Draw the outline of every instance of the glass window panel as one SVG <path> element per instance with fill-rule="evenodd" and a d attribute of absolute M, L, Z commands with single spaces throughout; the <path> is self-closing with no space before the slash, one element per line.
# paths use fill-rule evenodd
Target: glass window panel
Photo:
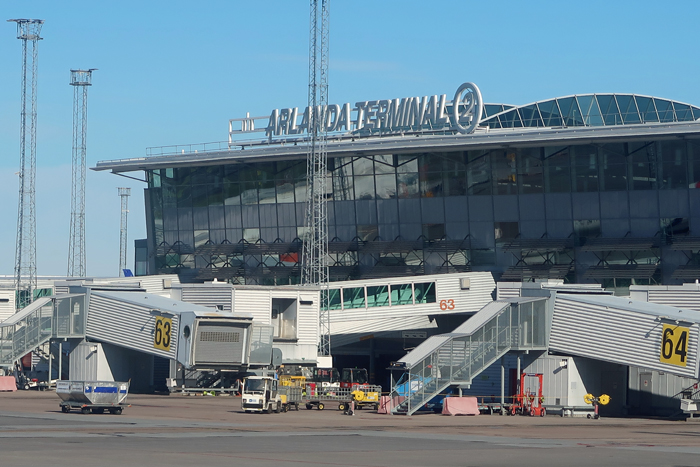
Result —
<path fill-rule="evenodd" d="M 491 156 L 495 189 L 495 194 L 513 194 L 517 193 L 516 173 L 516 155 L 515 150 L 498 150 L 491 152 Z"/>
<path fill-rule="evenodd" d="M 543 173 L 543 163 L 540 148 L 527 148 L 519 150 L 518 157 L 519 167 L 517 181 L 518 181 L 520 193 L 524 194 L 535 193 L 542 193 L 544 184 Z"/>
<path fill-rule="evenodd" d="M 376 239 L 378 235 L 378 225 L 357 225 L 357 236 L 363 241 L 372 241 Z"/>
<path fill-rule="evenodd" d="M 259 183 L 259 204 L 271 204 L 275 203 L 276 199 L 275 189 L 275 185 L 274 181 L 270 180 L 264 180 Z"/>
<path fill-rule="evenodd" d="M 655 143 L 651 142 L 634 142 L 628 144 L 628 160 L 630 165 L 631 175 L 631 190 L 638 190 L 653 189 L 656 185 L 656 166 Z"/>
<path fill-rule="evenodd" d="M 418 160 L 416 155 L 397 155 L 397 166 L 396 171 L 399 173 L 409 173 L 418 172 Z"/>
<path fill-rule="evenodd" d="M 395 173 L 395 169 L 393 163 L 393 155 L 375 155 L 374 158 L 375 162 L 374 169 L 374 173 L 377 174 L 383 173 L 384 174 L 391 174 Z"/>
<path fill-rule="evenodd" d="M 396 178 L 395 174 L 391 173 L 392 174 L 380 175 L 376 175 L 375 179 L 376 181 L 376 193 L 378 199 L 387 199 L 396 198 Z"/>
<path fill-rule="evenodd" d="M 494 233 L 497 244 L 507 242 L 512 240 L 518 237 L 519 233 L 519 222 L 494 222 Z"/>
<path fill-rule="evenodd" d="M 239 205 L 241 202 L 241 188 L 239 183 L 224 183 L 224 205 Z"/>
<path fill-rule="evenodd" d="M 642 118 L 642 122 L 658 122 L 659 120 L 654 103 L 653 99 L 647 97 L 635 96 L 636 101 Z"/>
<path fill-rule="evenodd" d="M 411 284 L 400 284 L 396 285 L 390 285 L 391 295 L 391 306 L 405 305 L 409 305 L 413 304 L 413 290 Z"/>
<path fill-rule="evenodd" d="M 294 203 L 294 185 L 292 181 L 288 180 L 277 180 L 275 183 L 276 187 L 277 203 Z"/>
<path fill-rule="evenodd" d="M 603 122 L 597 100 L 596 100 L 594 95 L 587 95 L 585 96 L 577 96 L 581 111 L 583 112 L 584 123 L 589 126 L 602 126 Z"/>
<path fill-rule="evenodd" d="M 654 99 L 658 113 L 660 122 L 673 122 L 674 120 L 673 108 L 670 101 L 662 99 Z"/>
<path fill-rule="evenodd" d="M 333 172 L 333 198 L 336 200 L 353 200 L 354 196 L 352 170 L 350 165 L 346 165 L 336 168 Z"/>
<path fill-rule="evenodd" d="M 207 186 L 208 200 L 207 204 L 210 206 L 218 206 L 223 205 L 224 198 L 223 191 L 223 184 L 220 182 L 213 182 Z"/>
<path fill-rule="evenodd" d="M 534 105 L 530 105 L 520 109 L 521 116 L 523 120 L 523 125 L 526 127 L 540 127 L 544 126 L 538 111 L 537 107 Z"/>
<path fill-rule="evenodd" d="M 444 179 L 445 187 L 444 191 L 447 196 L 461 196 L 466 195 L 466 190 L 467 186 L 466 181 L 466 170 L 451 170 L 451 171 L 444 173 Z"/>
<path fill-rule="evenodd" d="M 619 111 L 613 95 L 595 95 L 598 101 L 605 125 L 618 125 L 622 123 Z"/>
<path fill-rule="evenodd" d="M 693 121 L 693 116 L 689 105 L 678 103 L 673 104 L 674 107 L 677 121 Z"/>
<path fill-rule="evenodd" d="M 477 151 L 469 151 L 467 154 L 467 185 L 469 195 L 486 195 L 492 193 L 492 189 L 490 163 L 491 154 L 487 152 Z"/>
<path fill-rule="evenodd" d="M 600 149 L 600 167 L 601 171 L 600 188 L 604 191 L 612 191 L 627 190 L 627 164 L 624 145 L 620 143 L 602 145 Z"/>
<path fill-rule="evenodd" d="M 247 205 L 258 204 L 258 191 L 256 182 L 245 182 L 241 184 L 241 198 L 242 204 Z"/>
<path fill-rule="evenodd" d="M 593 220 L 574 220 L 574 235 L 578 238 L 583 242 L 587 238 L 593 238 L 597 237 L 601 235 L 601 224 L 599 219 L 595 219 Z"/>
<path fill-rule="evenodd" d="M 689 186 L 691 188 L 700 188 L 700 143 L 690 142 L 688 148 L 688 156 L 690 165 Z"/>
<path fill-rule="evenodd" d="M 415 304 L 436 303 L 436 297 L 435 282 L 429 282 L 427 283 L 414 283 L 415 297 Z"/>
<path fill-rule="evenodd" d="M 389 306 L 389 288 L 386 284 L 382 286 L 373 286 L 367 287 L 367 307 L 374 307 Z"/>
<path fill-rule="evenodd" d="M 375 195 L 374 176 L 354 176 L 354 184 L 356 199 L 362 200 L 363 199 L 375 199 Z"/>
<path fill-rule="evenodd" d="M 575 181 L 574 188 L 576 192 L 593 192 L 598 191 L 598 163 L 597 148 L 592 145 L 585 145 L 581 146 L 572 146 L 571 148 L 573 155 L 574 165 L 572 169 Z"/>
<path fill-rule="evenodd" d="M 442 172 L 426 172 L 420 171 L 420 182 L 421 196 L 426 198 L 442 196 L 443 194 L 443 187 Z"/>
<path fill-rule="evenodd" d="M 537 104 L 541 115 L 544 122 L 545 126 L 558 126 L 562 125 L 562 122 L 559 110 L 555 100 L 551 100 L 543 102 Z"/>
<path fill-rule="evenodd" d="M 397 194 L 399 198 L 415 198 L 419 197 L 419 173 L 397 173 Z"/>
<path fill-rule="evenodd" d="M 688 163 L 685 141 L 663 141 L 659 143 L 662 166 L 661 174 L 662 178 L 661 183 L 661 188 L 669 189 L 680 188 L 685 188 L 689 186 L 688 175 Z"/>
<path fill-rule="evenodd" d="M 295 198 L 297 203 L 306 203 L 308 195 L 307 190 L 306 179 L 298 179 L 295 183 Z"/>
<path fill-rule="evenodd" d="M 445 224 L 422 224 L 422 235 L 428 240 L 439 240 L 445 237 Z"/>
<path fill-rule="evenodd" d="M 557 99 L 561 113 L 563 124 L 566 126 L 574 126 L 574 120 L 571 116 L 573 112 L 573 108 L 576 104 L 575 99 L 572 97 L 567 98 Z"/>
<path fill-rule="evenodd" d="M 570 152 L 569 147 L 545 147 L 545 184 L 546 192 L 571 192 L 571 169 Z"/>
<path fill-rule="evenodd" d="M 331 289 L 327 291 L 328 295 L 328 310 L 337 310 L 341 309 L 342 305 L 341 289 Z"/>
<path fill-rule="evenodd" d="M 355 175 L 372 175 L 374 172 L 374 164 L 372 158 L 360 157 L 354 159 L 352 164 L 353 166 L 353 171 Z"/>
<path fill-rule="evenodd" d="M 364 287 L 357 287 L 355 288 L 344 288 L 342 293 L 343 301 L 343 309 L 365 308 L 365 291 Z"/>
<path fill-rule="evenodd" d="M 622 115 L 623 122 L 626 124 L 642 123 L 641 122 L 640 116 L 633 96 L 629 95 L 617 95 L 617 100 L 620 111 Z"/>

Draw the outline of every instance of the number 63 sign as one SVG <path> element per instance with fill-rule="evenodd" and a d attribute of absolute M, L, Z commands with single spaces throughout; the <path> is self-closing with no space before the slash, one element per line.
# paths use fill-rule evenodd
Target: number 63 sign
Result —
<path fill-rule="evenodd" d="M 675 325 L 664 324 L 663 327 L 660 354 L 660 362 L 666 363 L 678 366 L 686 367 L 686 361 L 688 346 L 689 332 L 689 328 Z"/>

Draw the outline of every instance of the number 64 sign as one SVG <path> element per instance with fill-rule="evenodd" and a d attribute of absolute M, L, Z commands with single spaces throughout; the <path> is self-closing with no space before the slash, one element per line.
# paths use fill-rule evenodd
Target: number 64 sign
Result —
<path fill-rule="evenodd" d="M 660 354 L 660 362 L 666 363 L 678 366 L 686 367 L 686 361 L 688 346 L 689 332 L 689 328 L 675 325 L 663 324 Z"/>

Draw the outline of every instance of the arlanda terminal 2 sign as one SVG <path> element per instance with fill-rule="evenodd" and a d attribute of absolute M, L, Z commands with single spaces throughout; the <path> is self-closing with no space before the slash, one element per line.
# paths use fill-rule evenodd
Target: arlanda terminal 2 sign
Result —
<path fill-rule="evenodd" d="M 404 131 L 408 129 L 412 131 L 452 129 L 464 134 L 473 132 L 481 119 L 483 107 L 483 102 L 479 88 L 473 83 L 464 83 L 458 88 L 452 101 L 448 102 L 445 94 L 431 96 L 357 102 L 353 107 L 349 102 L 342 105 L 335 104 L 316 108 L 312 116 L 308 106 L 300 116 L 297 108 L 277 109 L 272 111 L 265 132 L 267 137 L 286 135 L 297 135 L 309 132 L 310 119 L 317 123 L 319 131 L 334 132 L 346 132 L 364 130 L 368 131 L 379 130 L 383 132 Z"/>

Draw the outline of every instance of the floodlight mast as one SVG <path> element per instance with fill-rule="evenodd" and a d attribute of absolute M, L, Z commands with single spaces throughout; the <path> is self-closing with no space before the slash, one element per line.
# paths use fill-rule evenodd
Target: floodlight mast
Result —
<path fill-rule="evenodd" d="M 19 177 L 19 193 L 17 234 L 14 278 L 16 294 L 15 307 L 19 310 L 30 304 L 37 286 L 36 255 L 36 226 L 35 203 L 36 158 L 37 86 L 38 58 L 38 41 L 42 40 L 40 33 L 44 20 L 36 19 L 11 19 L 7 22 L 15 22 L 17 26 L 17 38 L 21 40 L 23 58 L 21 84 L 20 164 Z"/>
<path fill-rule="evenodd" d="M 327 175 L 327 140 L 326 119 L 328 99 L 328 40 L 329 0 L 320 0 L 321 10 L 319 15 L 318 0 L 310 0 L 309 86 L 308 91 L 309 131 L 307 161 L 307 204 L 305 225 L 307 229 L 303 244 L 302 265 L 302 284 L 319 286 L 321 290 L 320 311 L 320 326 L 319 355 L 329 357 L 331 353 L 328 296 L 329 273 L 328 266 Z"/>
<path fill-rule="evenodd" d="M 68 272 L 68 277 L 86 277 L 85 223 L 85 195 L 86 173 L 86 147 L 87 125 L 87 91 L 91 83 L 91 75 L 96 69 L 85 70 L 75 69 L 70 71 L 71 75 L 70 85 L 74 87 L 73 126 L 71 203 L 71 213 L 69 243 Z"/>

